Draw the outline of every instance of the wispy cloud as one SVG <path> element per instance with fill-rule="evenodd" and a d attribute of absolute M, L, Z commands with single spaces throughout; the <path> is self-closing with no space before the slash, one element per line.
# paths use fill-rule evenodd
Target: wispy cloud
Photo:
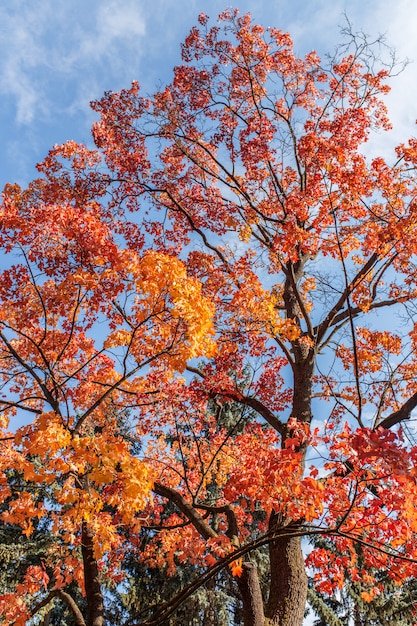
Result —
<path fill-rule="evenodd" d="M 1 33 L 0 42 L 0 53 L 2 60 L 0 74 L 0 90 L 3 95 L 12 96 L 16 101 L 16 116 L 18 121 L 22 123 L 30 123 L 37 109 L 42 109 L 42 101 L 38 94 L 41 90 L 40 77 L 37 73 L 37 68 L 47 65 L 47 59 L 45 47 L 39 38 L 39 32 L 43 30 L 43 22 L 48 18 L 44 11 L 37 13 L 32 6 L 27 8 L 23 15 L 20 11 L 21 7 L 19 3 L 15 10 L 9 11 L 3 6 L 0 11 Z"/>
<path fill-rule="evenodd" d="M 101 96 L 105 90 L 118 90 L 137 78 L 147 92 L 170 80 L 172 67 L 180 60 L 180 45 L 202 9 L 206 10 L 213 20 L 227 5 L 238 5 L 242 13 L 250 11 L 254 19 L 260 23 L 288 30 L 293 36 L 297 53 L 302 54 L 314 48 L 320 53 L 333 50 L 339 41 L 344 10 L 348 14 L 355 30 L 363 29 L 372 36 L 385 32 L 400 56 L 417 60 L 417 41 L 414 32 L 417 15 L 416 0 L 397 0 L 394 11 L 390 0 L 342 0 L 306 2 L 302 0 L 231 0 L 214 0 L 204 3 L 199 0 L 180 0 L 176 4 L 169 0 L 61 0 L 14 0 L 10 2 L 0 2 L 0 111 L 3 161 L 0 157 L 0 178 L 25 180 L 32 163 L 41 159 L 50 145 L 71 138 L 88 142 L 93 113 L 89 110 L 88 102 Z M 417 85 L 417 63 L 409 65 L 404 73 L 393 81 L 393 90 L 389 98 L 389 105 L 396 132 L 389 135 L 376 137 L 375 150 L 380 151 L 414 133 L 414 120 L 417 116 Z"/>
<path fill-rule="evenodd" d="M 123 2 L 112 0 L 91 3 L 41 0 L 35 3 L 18 2 L 1 6 L 0 13 L 0 91 L 3 96 L 13 98 L 16 104 L 16 121 L 21 124 L 31 124 L 37 116 L 46 116 L 53 106 L 74 106 L 81 93 L 91 91 L 94 86 L 103 91 L 106 77 L 117 72 L 122 81 L 125 77 L 126 57 L 129 51 L 140 50 L 140 40 L 145 34 L 145 23 L 138 3 L 133 0 Z M 56 90 L 61 88 L 62 92 L 57 95 Z"/>

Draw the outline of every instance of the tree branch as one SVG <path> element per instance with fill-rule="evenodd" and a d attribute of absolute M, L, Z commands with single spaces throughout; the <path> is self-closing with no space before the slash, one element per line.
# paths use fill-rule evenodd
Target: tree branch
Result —
<path fill-rule="evenodd" d="M 168 499 L 175 504 L 178 508 L 194 526 L 196 529 L 204 539 L 214 538 L 218 537 L 218 535 L 205 520 L 195 509 L 195 508 L 186 501 L 183 496 L 174 489 L 163 485 L 155 481 L 153 491 L 157 494 Z"/>
<path fill-rule="evenodd" d="M 67 606 L 73 615 L 74 621 L 74 626 L 86 626 L 86 623 L 81 612 L 73 598 L 66 592 L 60 589 L 56 589 L 51 591 L 48 595 L 31 610 L 31 618 L 56 597 L 62 600 Z"/>
<path fill-rule="evenodd" d="M 264 404 L 257 399 L 253 397 L 247 396 L 242 396 L 239 398 L 234 399 L 241 403 L 254 409 L 260 416 L 264 418 L 267 423 L 283 437 L 287 436 L 286 435 L 286 425 L 281 422 Z"/>
<path fill-rule="evenodd" d="M 381 427 L 385 429 L 389 429 L 403 421 L 410 419 L 412 410 L 417 407 L 417 391 L 396 411 L 392 413 L 384 418 L 378 423 L 374 424 L 374 429 Z"/>

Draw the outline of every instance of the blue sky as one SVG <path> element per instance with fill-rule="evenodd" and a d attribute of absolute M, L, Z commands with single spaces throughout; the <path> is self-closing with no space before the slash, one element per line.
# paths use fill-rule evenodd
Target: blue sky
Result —
<path fill-rule="evenodd" d="M 89 110 L 89 101 L 99 97 L 106 90 L 117 90 L 137 79 L 147 93 L 169 80 L 172 67 L 179 61 L 180 44 L 202 10 L 212 17 L 231 4 L 225 0 L 81 0 L 7 0 L 0 5 L 0 187 L 7 182 L 17 182 L 24 185 L 36 175 L 35 164 L 41 160 L 52 145 L 71 139 L 91 144 L 90 127 L 95 115 Z M 302 54 L 314 48 L 320 53 L 333 50 L 340 38 L 340 25 L 344 23 L 343 12 L 347 13 L 355 29 L 362 29 L 372 36 L 385 33 L 401 58 L 408 57 L 412 62 L 401 75 L 393 81 L 393 91 L 388 100 L 396 131 L 386 138 L 377 138 L 377 149 L 382 151 L 416 133 L 417 103 L 417 41 L 415 34 L 417 19 L 417 3 L 413 0 L 396 0 L 395 9 L 391 0 L 257 0 L 241 0 L 236 4 L 242 12 L 250 11 L 257 22 L 288 30 L 294 38 L 297 52 Z"/>

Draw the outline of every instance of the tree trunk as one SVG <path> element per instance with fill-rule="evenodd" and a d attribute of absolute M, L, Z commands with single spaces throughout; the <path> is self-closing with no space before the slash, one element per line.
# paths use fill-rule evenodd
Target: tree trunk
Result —
<path fill-rule="evenodd" d="M 97 562 L 94 556 L 93 543 L 94 534 L 85 521 L 82 524 L 82 552 L 84 571 L 85 588 L 87 603 L 87 626 L 104 626 L 104 608 L 103 597 L 99 577 L 99 572 Z"/>
<path fill-rule="evenodd" d="M 300 538 L 283 536 L 269 544 L 270 564 L 270 582 L 269 597 L 265 611 L 265 626 L 302 626 L 307 599 L 308 584 Z M 316 354 L 309 338 L 302 335 L 292 342 L 293 398 L 291 416 L 299 422 L 310 425 L 312 418 L 311 401 Z M 283 296 L 287 318 L 296 321 L 301 331 L 303 325 L 302 321 L 305 316 L 301 303 L 302 299 L 299 293 L 298 284 L 302 277 L 304 266 L 309 257 L 301 254 L 296 264 L 289 262 L 286 267 L 286 277 Z M 272 512 L 269 522 L 270 531 L 278 527 L 281 521 L 297 523 L 297 520 L 281 520 L 277 513 Z M 299 450 L 305 453 L 305 447 L 302 442 Z M 304 458 L 302 458 L 300 470 L 301 474 L 303 470 Z M 285 446 L 285 435 L 281 444 Z M 287 435 L 292 435 L 287 429 Z"/>
<path fill-rule="evenodd" d="M 267 618 L 265 622 L 268 626 L 302 626 L 307 598 L 308 581 L 305 569 L 304 558 L 301 547 L 301 539 L 297 537 L 287 537 L 283 536 L 269 544 L 271 581 L 268 600 L 265 613 Z M 276 526 L 277 515 L 273 513 L 270 520 L 270 527 Z"/>
<path fill-rule="evenodd" d="M 312 396 L 312 384 L 315 362 L 315 356 L 313 350 L 310 350 L 306 358 L 303 362 L 295 364 L 293 372 L 294 378 L 294 389 L 291 416 L 304 423 L 310 424 L 312 420 L 312 410 L 311 406 Z"/>
<path fill-rule="evenodd" d="M 243 622 L 244 626 L 264 626 L 264 613 L 263 602 L 257 566 L 251 562 L 243 562 L 243 572 L 241 577 L 237 578 L 237 582 L 241 596 L 243 605 Z"/>

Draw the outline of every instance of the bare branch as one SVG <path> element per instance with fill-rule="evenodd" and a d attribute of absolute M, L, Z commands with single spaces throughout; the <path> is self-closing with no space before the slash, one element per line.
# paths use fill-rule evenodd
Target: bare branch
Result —
<path fill-rule="evenodd" d="M 412 410 L 417 407 L 417 391 L 396 411 L 385 417 L 380 422 L 375 424 L 374 427 L 375 428 L 381 427 L 385 429 L 389 429 L 403 421 L 410 419 Z"/>
<path fill-rule="evenodd" d="M 58 598 L 62 600 L 67 606 L 73 614 L 74 622 L 75 626 L 86 626 L 86 623 L 81 612 L 73 598 L 66 592 L 60 589 L 56 589 L 58 590 L 53 590 L 41 601 L 31 610 L 31 617 L 35 616 L 41 609 L 49 604 L 54 598 Z"/>
<path fill-rule="evenodd" d="M 178 508 L 196 528 L 203 538 L 207 539 L 212 538 L 216 538 L 218 535 L 204 519 L 193 506 L 188 503 L 183 497 L 183 496 L 174 489 L 163 485 L 161 483 L 155 482 L 153 489 L 154 492 L 161 496 L 166 498 L 175 504 Z"/>

